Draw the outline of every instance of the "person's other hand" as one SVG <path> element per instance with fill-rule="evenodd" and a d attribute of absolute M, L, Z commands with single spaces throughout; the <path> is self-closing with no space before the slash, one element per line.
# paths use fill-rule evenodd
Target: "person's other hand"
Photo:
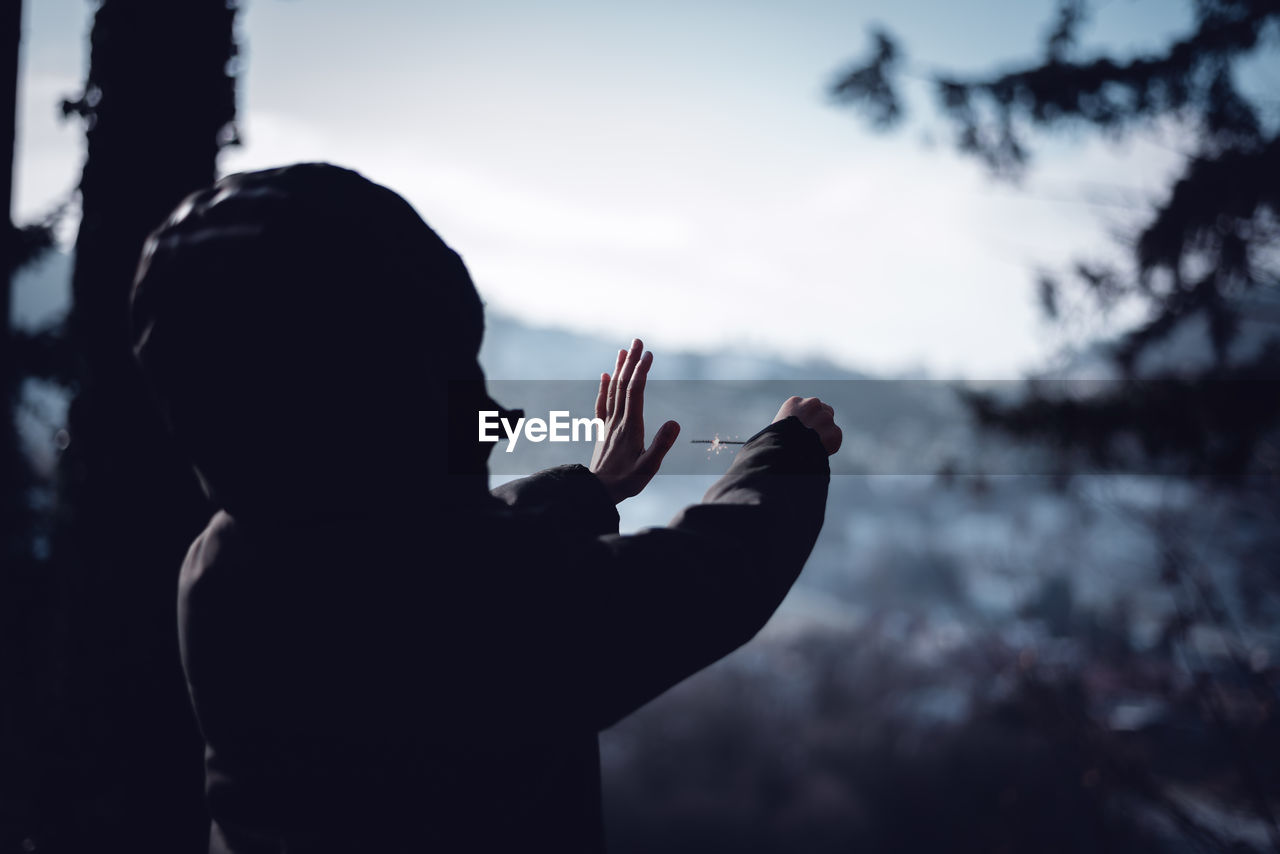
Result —
<path fill-rule="evenodd" d="M 643 352 L 643 343 L 635 338 L 629 350 L 620 350 L 613 374 L 602 373 L 595 407 L 595 416 L 605 422 L 604 436 L 596 444 L 590 468 L 605 486 L 615 504 L 642 491 L 657 472 L 663 459 L 674 443 L 681 428 L 676 421 L 668 421 L 659 428 L 650 446 L 645 449 L 643 416 L 645 383 L 653 357 L 652 352 Z"/>
<path fill-rule="evenodd" d="M 794 414 L 804 425 L 813 429 L 817 432 L 824 448 L 829 456 L 837 452 L 842 442 L 842 429 L 834 422 L 834 408 L 815 397 L 805 398 L 794 396 L 785 400 L 772 422 L 776 423 Z"/>

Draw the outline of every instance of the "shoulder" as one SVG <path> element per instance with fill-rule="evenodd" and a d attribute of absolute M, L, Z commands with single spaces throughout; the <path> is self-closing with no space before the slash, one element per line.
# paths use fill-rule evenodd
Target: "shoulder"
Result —
<path fill-rule="evenodd" d="M 224 511 L 219 511 L 213 516 L 208 524 L 192 543 L 187 552 L 182 565 L 179 578 L 179 600 L 185 603 L 196 594 L 218 586 L 218 576 L 227 572 L 229 566 L 238 563 L 244 548 L 243 537 L 234 519 Z"/>

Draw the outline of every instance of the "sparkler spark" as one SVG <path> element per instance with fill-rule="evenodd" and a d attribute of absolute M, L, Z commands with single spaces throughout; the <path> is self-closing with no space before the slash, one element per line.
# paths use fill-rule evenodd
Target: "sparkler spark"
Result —
<path fill-rule="evenodd" d="M 747 443 L 744 441 L 740 441 L 721 439 L 718 434 L 715 434 L 712 439 L 696 439 L 690 440 L 690 443 L 697 444 L 707 444 L 710 446 L 708 450 L 708 455 L 714 453 L 718 455 L 722 450 L 727 450 L 726 446 L 731 445 L 742 445 Z"/>

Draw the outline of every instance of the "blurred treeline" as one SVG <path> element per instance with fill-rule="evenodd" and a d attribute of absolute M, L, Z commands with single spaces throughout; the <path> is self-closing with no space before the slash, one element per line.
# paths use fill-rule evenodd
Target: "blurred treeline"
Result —
<path fill-rule="evenodd" d="M 1087 375 L 1109 378 L 1084 396 L 1076 386 L 1030 381 L 1019 399 L 969 392 L 963 395 L 976 421 L 1009 441 L 1037 441 L 1095 471 L 1162 471 L 1163 476 L 1076 475 L 1053 485 L 1083 515 L 1105 513 L 1139 529 L 1144 549 L 1081 548 L 1077 539 L 1100 530 L 1083 522 L 1035 539 L 1040 581 L 999 621 L 985 608 L 950 616 L 973 585 L 949 555 L 900 548 L 887 562 L 850 544 L 843 558 L 873 616 L 854 625 L 774 634 L 645 709 L 606 740 L 607 805 L 616 851 L 779 851 L 1280 851 L 1280 289 L 1280 106 L 1273 89 L 1280 4 L 1266 0 L 1192 0 L 1192 29 L 1151 52 L 1120 56 L 1081 47 L 1090 9 L 1086 0 L 1062 0 L 1033 59 L 989 75 L 917 70 L 892 34 L 874 29 L 870 54 L 832 82 L 832 96 L 885 131 L 905 122 L 905 87 L 923 77 L 959 150 L 976 158 L 999 180 L 1018 182 L 1028 170 L 1037 133 L 1170 134 L 1186 152 L 1180 173 L 1121 241 L 1124 263 L 1083 259 L 1066 272 L 1043 271 L 1034 285 L 1047 318 L 1062 323 L 1092 322 L 1095 329 L 1135 308 L 1141 321 L 1093 347 Z M 937 489 L 967 491 L 970 508 L 996 503 L 1008 515 L 1029 499 L 1026 485 L 943 474 Z M 1103 600 L 1080 593 L 1112 579 Z"/>

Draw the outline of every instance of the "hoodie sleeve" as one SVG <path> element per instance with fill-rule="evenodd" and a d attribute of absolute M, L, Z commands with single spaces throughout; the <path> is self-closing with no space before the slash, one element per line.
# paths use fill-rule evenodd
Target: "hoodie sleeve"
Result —
<path fill-rule="evenodd" d="M 830 475 L 826 453 L 816 432 L 792 417 L 766 427 L 743 446 L 727 473 L 708 490 L 702 503 L 686 508 L 667 526 L 624 536 L 611 534 L 574 545 L 556 543 L 565 572 L 557 574 L 563 606 L 558 611 L 549 649 L 542 648 L 540 675 L 545 691 L 535 692 L 562 706 L 544 709 L 550 719 L 570 719 L 602 730 L 689 676 L 733 651 L 756 635 L 780 605 L 811 552 L 823 522 Z"/>
<path fill-rule="evenodd" d="M 515 510 L 536 515 L 558 529 L 577 536 L 600 536 L 619 531 L 619 515 L 613 502 L 599 479 L 585 466 L 575 464 L 554 467 L 511 482 L 492 490 L 492 494 Z"/>

